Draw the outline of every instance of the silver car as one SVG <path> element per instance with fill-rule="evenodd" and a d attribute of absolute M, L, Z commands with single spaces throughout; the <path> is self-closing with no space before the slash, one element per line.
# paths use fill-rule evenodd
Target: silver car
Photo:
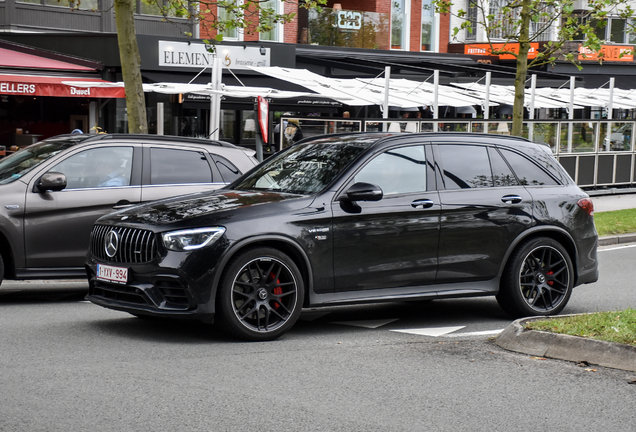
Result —
<path fill-rule="evenodd" d="M 84 263 L 93 224 L 101 215 L 139 203 L 167 197 L 221 188 L 258 164 L 253 151 L 226 143 L 199 139 L 150 135 L 101 134 L 97 135 L 65 135 L 51 138 L 32 145 L 0 160 L 0 284 L 3 279 L 38 279 L 68 277 L 85 277 Z"/>

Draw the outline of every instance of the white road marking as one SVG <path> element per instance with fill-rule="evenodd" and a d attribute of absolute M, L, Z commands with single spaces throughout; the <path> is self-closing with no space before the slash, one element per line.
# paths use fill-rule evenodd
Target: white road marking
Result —
<path fill-rule="evenodd" d="M 630 244 L 628 245 L 620 246 L 608 248 L 599 248 L 598 251 L 599 252 L 615 250 L 621 249 L 630 248 L 636 247 L 636 244 Z"/>
<path fill-rule="evenodd" d="M 398 320 L 399 319 L 386 319 L 384 320 L 374 320 L 352 321 L 336 322 L 332 322 L 332 324 L 348 325 L 350 326 L 361 327 L 365 328 L 374 329 Z"/>
<path fill-rule="evenodd" d="M 455 327 L 449 327 L 429 328 L 409 329 L 391 330 L 391 331 L 403 333 L 419 335 L 436 337 L 443 336 L 461 329 L 465 328 L 465 326 L 457 326 Z"/>
<path fill-rule="evenodd" d="M 502 332 L 505 329 L 501 329 L 497 330 L 490 330 L 473 332 L 461 333 L 455 333 L 446 335 L 446 337 L 460 337 L 481 336 L 496 335 Z"/>

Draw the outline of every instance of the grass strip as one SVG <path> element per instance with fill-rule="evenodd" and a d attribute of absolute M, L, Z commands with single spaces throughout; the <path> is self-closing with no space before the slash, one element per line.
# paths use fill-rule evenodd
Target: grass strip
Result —
<path fill-rule="evenodd" d="M 636 209 L 628 209 L 624 210 L 620 210 L 604 212 L 595 212 L 594 217 L 596 228 L 599 236 L 612 235 L 636 232 Z"/>
<path fill-rule="evenodd" d="M 636 346 L 636 309 L 629 308 L 621 311 L 602 312 L 528 322 L 525 326 L 526 329 L 543 331 L 582 337 L 625 344 Z"/>

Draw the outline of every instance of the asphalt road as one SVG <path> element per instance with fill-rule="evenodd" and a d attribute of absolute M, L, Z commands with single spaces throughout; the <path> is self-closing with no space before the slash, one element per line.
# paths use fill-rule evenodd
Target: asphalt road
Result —
<path fill-rule="evenodd" d="M 636 378 L 634 373 L 555 360 L 544 360 L 505 351 L 492 343 L 491 333 L 507 326 L 512 320 L 500 311 L 493 298 L 443 300 L 424 303 L 395 303 L 304 311 L 300 322 L 280 340 L 267 343 L 239 343 L 226 338 L 212 327 L 192 323 L 143 320 L 77 300 L 79 287 L 60 281 L 38 288 L 36 283 L 3 283 L 0 293 L 0 431 L 15 431 L 455 431 L 460 430 L 483 431 L 623 431 L 636 430 Z M 577 288 L 564 314 L 636 307 L 634 247 L 618 247 L 600 248 L 601 279 L 598 283 Z"/>

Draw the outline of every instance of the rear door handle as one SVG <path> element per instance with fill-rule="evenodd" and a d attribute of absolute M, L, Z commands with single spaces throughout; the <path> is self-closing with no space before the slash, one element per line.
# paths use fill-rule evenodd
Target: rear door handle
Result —
<path fill-rule="evenodd" d="M 417 208 L 418 206 L 422 206 L 422 208 L 429 208 L 433 206 L 434 204 L 433 200 L 427 199 L 423 199 L 419 200 L 416 200 L 411 203 L 412 208 Z"/>
<path fill-rule="evenodd" d="M 521 202 L 522 201 L 522 197 L 517 195 L 506 195 L 501 198 L 501 201 L 508 204 L 516 204 Z"/>

